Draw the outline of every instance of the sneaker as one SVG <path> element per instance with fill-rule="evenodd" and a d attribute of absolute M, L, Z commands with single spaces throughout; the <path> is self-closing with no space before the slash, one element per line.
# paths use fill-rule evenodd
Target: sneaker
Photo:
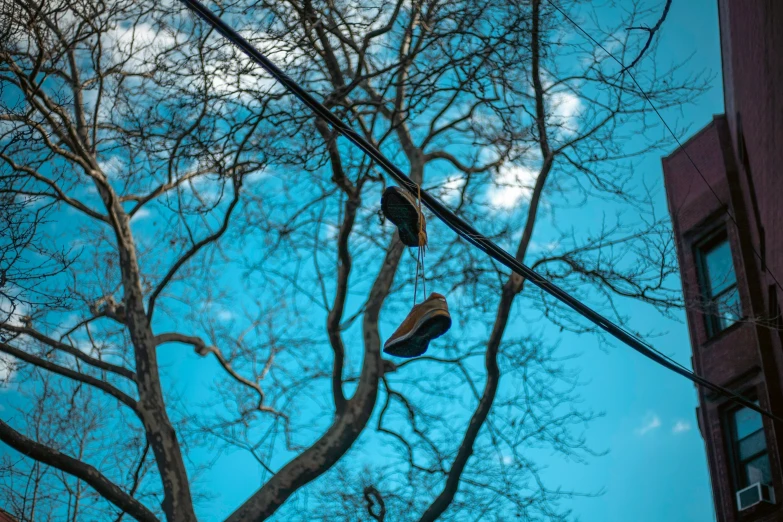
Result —
<path fill-rule="evenodd" d="M 447 332 L 452 324 L 446 300 L 442 294 L 433 293 L 423 302 L 414 306 L 400 326 L 384 344 L 384 352 L 397 357 L 412 358 L 423 354 L 427 350 L 429 342 Z"/>
<path fill-rule="evenodd" d="M 406 190 L 396 186 L 386 188 L 382 196 L 381 207 L 383 214 L 397 226 L 401 241 L 407 246 L 412 247 L 427 246 L 426 223 L 423 213 L 420 213 L 416 199 Z M 421 229 L 422 237 L 418 237 Z M 421 227 L 419 221 L 421 219 Z"/>

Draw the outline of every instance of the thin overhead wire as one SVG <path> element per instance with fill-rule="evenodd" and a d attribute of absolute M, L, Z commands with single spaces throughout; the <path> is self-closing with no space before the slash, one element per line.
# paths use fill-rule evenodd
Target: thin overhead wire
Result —
<path fill-rule="evenodd" d="M 551 5 L 570 23 L 580 31 L 587 38 L 598 47 L 623 68 L 620 74 L 627 74 L 675 141 L 677 145 L 677 150 L 683 152 L 690 163 L 696 171 L 735 226 L 739 228 L 737 221 L 729 209 L 727 204 L 724 204 L 719 196 L 678 138 L 651 100 L 647 93 L 629 70 L 639 61 L 641 55 L 630 66 L 626 67 L 623 62 L 607 49 L 575 21 L 561 8 L 553 0 L 548 0 Z M 762 265 L 766 267 L 767 272 L 780 290 L 783 291 L 783 287 L 762 257 L 750 241 L 750 247 L 753 253 Z M 663 17 L 665 18 L 669 6 L 668 3 Z"/>
<path fill-rule="evenodd" d="M 437 217 L 462 238 L 511 270 L 554 297 L 623 343 L 662 366 L 708 389 L 725 396 L 746 407 L 783 424 L 783 419 L 733 391 L 711 382 L 664 356 L 640 339 L 592 309 L 506 252 L 441 203 L 426 191 L 421 189 L 421 201 Z M 180 0 L 192 11 L 240 49 L 251 59 L 263 68 L 314 112 L 316 116 L 326 121 L 337 131 L 369 156 L 414 197 L 418 195 L 419 187 L 375 147 L 319 102 L 232 28 L 197 0 Z"/>

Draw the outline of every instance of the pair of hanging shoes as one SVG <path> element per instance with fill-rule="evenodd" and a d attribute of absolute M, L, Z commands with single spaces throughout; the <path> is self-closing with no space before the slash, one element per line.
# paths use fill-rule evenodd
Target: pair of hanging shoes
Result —
<path fill-rule="evenodd" d="M 384 344 L 384 352 L 397 357 L 412 358 L 423 354 L 427 349 L 430 341 L 446 333 L 452 324 L 445 296 L 433 292 L 424 302 L 415 305 L 399 327 Z M 405 246 L 423 249 L 427 245 L 426 220 L 415 198 L 408 192 L 398 187 L 389 187 L 383 192 L 381 204 L 383 214 L 397 226 L 400 239 Z"/>

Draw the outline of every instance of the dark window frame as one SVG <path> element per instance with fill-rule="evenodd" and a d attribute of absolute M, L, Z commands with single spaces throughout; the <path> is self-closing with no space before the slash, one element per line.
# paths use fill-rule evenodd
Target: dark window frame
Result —
<path fill-rule="evenodd" d="M 744 409 L 749 409 L 741 406 L 731 408 L 724 411 L 724 426 L 727 437 L 727 444 L 729 455 L 730 473 L 735 492 L 743 489 L 752 485 L 747 474 L 746 465 L 750 462 L 766 455 L 770 473 L 769 484 L 773 482 L 772 473 L 772 463 L 770 457 L 769 439 L 768 439 L 765 420 L 761 417 L 761 427 L 755 431 L 746 435 L 742 439 L 738 439 L 736 416 L 737 413 Z M 764 435 L 764 449 L 753 454 L 743 459 L 740 453 L 740 443 L 751 438 L 760 432 Z M 745 395 L 758 405 L 759 401 L 752 395 Z"/>
<path fill-rule="evenodd" d="M 706 308 L 704 316 L 707 337 L 711 339 L 738 322 L 742 317 L 742 302 L 739 290 L 739 286 L 732 242 L 728 230 L 724 224 L 704 236 L 694 244 L 694 251 L 700 295 Z M 734 276 L 734 283 L 713 295 L 706 262 L 707 253 L 712 249 L 724 241 L 728 244 L 731 260 L 731 264 Z M 736 319 L 721 328 L 721 318 L 713 309 L 713 304 L 721 298 L 730 294 L 733 290 L 737 292 L 738 312 Z"/>

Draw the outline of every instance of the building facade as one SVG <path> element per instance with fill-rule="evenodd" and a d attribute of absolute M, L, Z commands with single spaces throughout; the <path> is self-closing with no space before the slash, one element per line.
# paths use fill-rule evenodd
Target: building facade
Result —
<path fill-rule="evenodd" d="M 706 378 L 756 401 L 761 406 L 783 417 L 783 324 L 779 304 L 783 296 L 783 0 L 718 0 L 720 24 L 725 111 L 663 161 L 664 179 L 680 265 L 694 371 Z M 697 389 L 699 404 L 696 415 L 708 458 L 716 514 L 718 522 L 783 521 L 783 427 L 704 389 Z"/>
<path fill-rule="evenodd" d="M 14 518 L 11 514 L 0 508 L 0 522 L 18 522 L 16 518 Z"/>

